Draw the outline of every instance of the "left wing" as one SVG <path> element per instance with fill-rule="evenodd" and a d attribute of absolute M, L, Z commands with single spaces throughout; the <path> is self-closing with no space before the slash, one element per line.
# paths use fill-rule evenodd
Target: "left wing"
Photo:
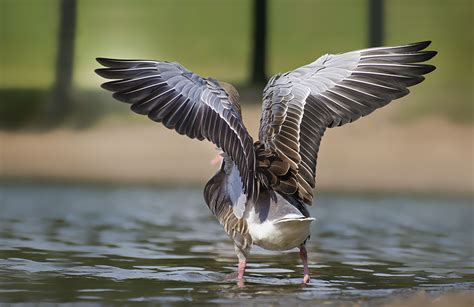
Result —
<path fill-rule="evenodd" d="M 106 67 L 95 70 L 102 77 L 117 80 L 101 84 L 104 89 L 114 92 L 113 97 L 120 101 L 131 104 L 131 110 L 137 113 L 146 115 L 154 121 L 163 123 L 167 128 L 172 129 L 191 138 L 195 138 L 199 140 L 207 139 L 219 147 L 224 153 L 230 157 L 237 168 L 242 182 L 242 187 L 248 199 L 255 201 L 258 196 L 257 182 L 255 176 L 255 153 L 252 139 L 243 123 L 235 93 L 229 93 L 225 90 L 226 86 L 211 78 L 203 78 L 193 73 L 177 63 L 140 60 L 125 60 L 98 58 L 98 62 Z"/>

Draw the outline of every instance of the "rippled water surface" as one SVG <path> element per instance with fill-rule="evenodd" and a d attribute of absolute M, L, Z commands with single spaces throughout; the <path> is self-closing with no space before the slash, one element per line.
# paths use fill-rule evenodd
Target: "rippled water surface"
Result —
<path fill-rule="evenodd" d="M 0 190 L 0 302 L 126 302 L 145 301 L 175 305 L 186 303 L 239 303 L 252 302 L 309 303 L 369 301 L 397 294 L 422 290 L 431 293 L 474 290 L 473 222 L 474 206 L 467 201 L 400 198 L 319 196 L 310 213 L 318 219 L 313 223 L 312 236 L 308 248 L 312 279 L 310 285 L 302 286 L 302 269 L 297 251 L 271 252 L 258 248 L 252 249 L 245 286 L 240 289 L 228 275 L 236 270 L 236 259 L 232 244 L 205 205 L 200 189 L 175 189 L 9 184 L 2 184 Z"/>

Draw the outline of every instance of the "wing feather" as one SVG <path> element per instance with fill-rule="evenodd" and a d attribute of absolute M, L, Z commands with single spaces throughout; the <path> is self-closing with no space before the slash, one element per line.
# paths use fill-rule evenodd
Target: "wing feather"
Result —
<path fill-rule="evenodd" d="M 220 84 L 217 80 L 198 76 L 177 63 L 142 60 L 127 60 L 100 58 L 96 60 L 106 68 L 97 68 L 96 73 L 105 78 L 114 80 L 102 84 L 103 89 L 113 92 L 113 97 L 120 101 L 131 104 L 131 110 L 139 114 L 146 115 L 153 121 L 160 122 L 167 128 L 176 130 L 180 134 L 200 140 L 207 139 L 223 150 L 236 166 L 242 182 L 243 191 L 247 195 L 246 199 L 255 201 L 258 196 L 257 180 L 255 174 L 255 153 L 252 139 L 242 121 L 239 107 L 234 94 L 230 95 Z"/>
<path fill-rule="evenodd" d="M 409 94 L 408 88 L 423 81 L 423 75 L 435 70 L 435 66 L 427 64 L 419 64 L 434 57 L 437 52 L 423 50 L 431 43 L 427 41 L 400 46 L 371 48 L 334 55 L 324 55 L 312 63 L 289 72 L 272 77 L 264 91 L 264 100 L 259 135 L 259 141 L 266 150 L 274 151 L 280 160 L 288 163 L 291 167 L 289 174 L 296 176 L 296 195 L 301 201 L 311 204 L 315 185 L 316 163 L 320 142 L 326 128 L 341 126 L 369 114 L 393 100 Z M 286 185 L 283 192 L 292 190 Z"/>

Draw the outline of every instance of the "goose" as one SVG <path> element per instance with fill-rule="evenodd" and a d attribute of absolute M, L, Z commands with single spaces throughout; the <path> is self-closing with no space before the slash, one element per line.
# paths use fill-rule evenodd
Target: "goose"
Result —
<path fill-rule="evenodd" d="M 424 41 L 399 46 L 370 48 L 338 54 L 325 54 L 311 63 L 285 73 L 278 73 L 269 80 L 263 91 L 263 101 L 258 140 L 254 142 L 243 122 L 238 92 L 231 84 L 214 79 L 201 77 L 175 62 L 102 58 L 95 59 L 104 67 L 94 70 L 99 76 L 113 80 L 103 83 L 100 87 L 112 92 L 115 99 L 130 104 L 133 112 L 144 115 L 189 138 L 210 141 L 216 146 L 222 159 L 219 171 L 205 184 L 204 199 L 208 207 L 233 242 L 238 260 L 237 280 L 243 282 L 247 260 L 252 244 L 270 250 L 283 251 L 298 248 L 303 267 L 303 284 L 310 281 L 306 244 L 310 236 L 310 225 L 314 220 L 307 209 L 313 201 L 318 150 L 325 130 L 351 123 L 396 99 L 409 94 L 408 88 L 423 81 L 424 75 L 433 71 L 435 66 L 421 63 L 433 58 L 438 52 L 425 50 L 432 42 Z"/>

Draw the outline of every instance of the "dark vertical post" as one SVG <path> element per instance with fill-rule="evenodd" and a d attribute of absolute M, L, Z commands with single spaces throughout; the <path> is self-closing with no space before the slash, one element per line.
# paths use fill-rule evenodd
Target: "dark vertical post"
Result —
<path fill-rule="evenodd" d="M 382 46 L 384 42 L 384 0 L 369 0 L 369 24 L 368 22 L 369 28 L 369 46 L 371 47 Z"/>
<path fill-rule="evenodd" d="M 59 122 L 67 115 L 71 107 L 71 99 L 70 95 L 72 86 L 73 64 L 74 58 L 74 47 L 77 10 L 77 4 L 76 0 L 60 0 L 60 19 L 58 33 L 58 46 L 56 59 L 55 82 L 52 96 L 52 100 L 47 111 L 47 120 L 50 122 Z"/>
<path fill-rule="evenodd" d="M 253 0 L 253 44 L 252 67 L 252 75 L 251 79 L 252 83 L 257 84 L 264 84 L 266 81 L 266 49 L 267 15 L 267 0 Z"/>

